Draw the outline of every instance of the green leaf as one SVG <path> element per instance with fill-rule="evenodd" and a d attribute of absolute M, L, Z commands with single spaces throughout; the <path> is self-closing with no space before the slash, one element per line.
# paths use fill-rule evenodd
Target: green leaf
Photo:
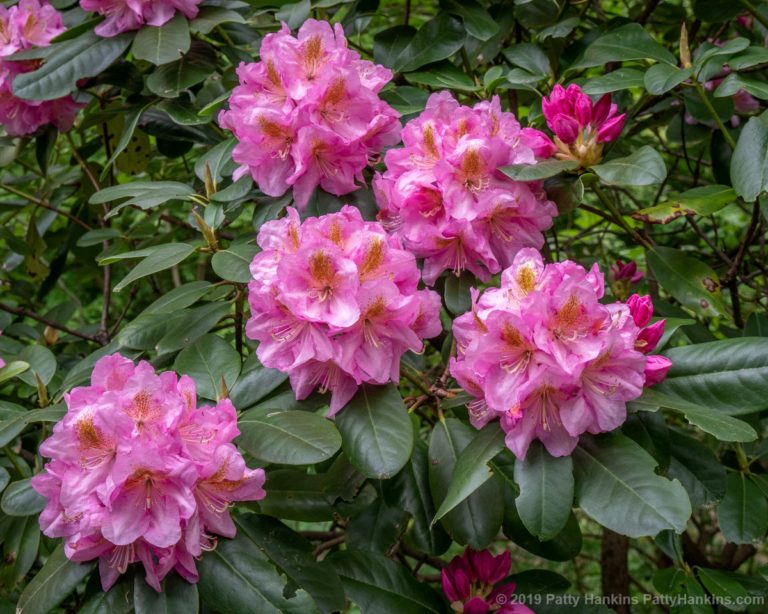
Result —
<path fill-rule="evenodd" d="M 530 43 L 518 43 L 510 46 L 503 50 L 503 55 L 510 63 L 536 75 L 542 75 L 547 76 L 550 72 L 550 62 L 545 52 L 537 45 Z"/>
<path fill-rule="evenodd" d="M 245 532 L 239 532 L 234 540 L 220 539 L 217 548 L 206 554 L 198 565 L 200 577 L 198 585 L 200 595 L 206 604 L 214 611 L 235 613 L 256 612 L 260 614 L 309 614 L 318 611 L 308 594 L 301 588 L 292 593 L 290 598 L 285 598 L 287 578 L 279 573 L 267 559 L 260 549 Z"/>
<path fill-rule="evenodd" d="M 332 422 L 313 413 L 301 411 L 278 412 L 264 415 L 259 410 L 247 412 L 240 417 L 238 423 L 241 433 L 239 444 L 257 459 L 266 462 L 293 465 L 304 465 L 318 463 L 330 458 L 341 448 L 341 437 Z"/>
<path fill-rule="evenodd" d="M 760 194 L 768 189 L 768 118 L 763 116 L 750 118 L 742 129 L 731 159 L 730 171 L 732 184 L 737 194 L 748 202 L 754 201 Z"/>
<path fill-rule="evenodd" d="M 217 26 L 223 23 L 233 23 L 242 24 L 246 23 L 245 18 L 239 13 L 233 10 L 222 7 L 214 6 L 202 6 L 196 18 L 189 23 L 189 27 L 190 31 L 202 34 L 208 34 Z"/>
<path fill-rule="evenodd" d="M 40 345 L 33 345 L 27 346 L 18 354 L 18 358 L 25 363 L 29 365 L 29 371 L 26 370 L 19 375 L 20 379 L 29 385 L 34 387 L 38 386 L 35 377 L 35 373 L 46 387 L 50 383 L 57 370 L 57 363 L 56 356 L 47 348 Z"/>
<path fill-rule="evenodd" d="M 301 471 L 282 469 L 270 470 L 266 487 L 267 497 L 258 503 L 263 513 L 282 519 L 315 522 L 325 521 L 333 519 L 334 511 L 326 498 L 323 489 L 325 476 L 305 473 Z"/>
<path fill-rule="evenodd" d="M 446 276 L 444 294 L 445 304 L 449 311 L 455 315 L 463 314 L 471 309 L 471 297 L 470 292 L 471 288 L 476 286 L 477 282 L 476 278 L 470 273 L 464 272 L 459 276 L 451 275 Z"/>
<path fill-rule="evenodd" d="M 287 379 L 287 375 L 277 370 L 264 367 L 255 354 L 251 354 L 246 360 L 242 367 L 240 376 L 234 386 L 230 391 L 230 398 L 235 406 L 241 410 L 251 407 L 276 389 Z"/>
<path fill-rule="evenodd" d="M 477 549 L 484 549 L 497 534 L 503 519 L 501 481 L 495 478 L 487 481 L 454 507 L 440 521 L 454 540 L 462 544 L 468 544 Z M 446 419 L 438 422 L 432 430 L 429 445 L 429 481 L 433 499 L 436 504 L 441 504 L 445 501 L 453 480 L 454 471 L 463 452 L 470 444 L 474 437 L 474 429 L 455 419 Z"/>
<path fill-rule="evenodd" d="M 6 488 L 0 501 L 0 507 L 4 513 L 10 516 L 29 516 L 37 514 L 43 510 L 46 504 L 46 499 L 35 491 L 32 487 L 30 479 L 24 479 L 12 483 Z"/>
<path fill-rule="evenodd" d="M 666 201 L 656 206 L 640 210 L 632 214 L 634 218 L 653 223 L 666 224 L 684 215 L 712 215 L 735 201 L 737 197 L 732 187 L 720 185 L 710 185 L 697 187 L 671 197 Z"/>
<path fill-rule="evenodd" d="M 315 601 L 321 612 L 326 613 L 343 610 L 345 601 L 342 584 L 338 576 L 330 565 L 325 561 L 318 562 L 312 554 L 312 545 L 298 534 L 279 521 L 268 516 L 252 514 L 239 516 L 235 520 L 239 531 L 248 536 L 290 580 L 307 592 Z"/>
<path fill-rule="evenodd" d="M 203 81 L 216 70 L 217 56 L 211 45 L 196 41 L 191 44 L 189 51 L 180 59 L 174 62 L 160 66 L 147 78 L 146 83 L 148 89 L 153 93 L 165 98 L 175 98 L 183 90 Z"/>
<path fill-rule="evenodd" d="M 579 163 L 575 161 L 565 160 L 545 160 L 532 164 L 520 164 L 502 167 L 498 169 L 507 176 L 518 181 L 534 181 L 549 178 L 564 172 L 575 170 L 579 167 Z"/>
<path fill-rule="evenodd" d="M 415 35 L 396 56 L 393 61 L 391 68 L 398 72 L 409 72 L 414 71 L 424 65 L 448 58 L 461 48 L 465 39 L 465 33 L 461 23 L 447 14 L 442 14 L 429 21 L 420 28 Z"/>
<path fill-rule="evenodd" d="M 646 255 L 648 265 L 659 284 L 684 306 L 698 313 L 709 317 L 728 313 L 721 297 L 718 278 L 714 271 L 704 263 L 678 250 L 667 247 L 657 246 Z"/>
<path fill-rule="evenodd" d="M 743 421 L 732 417 L 708 405 L 698 405 L 678 397 L 669 395 L 652 388 L 644 391 L 640 401 L 666 408 L 682 413 L 691 424 L 714 436 L 717 440 L 731 442 L 747 442 L 757 440 L 757 433 L 750 425 Z"/>
<path fill-rule="evenodd" d="M 470 35 L 482 41 L 487 41 L 497 33 L 499 29 L 497 22 L 491 16 L 485 8 L 473 0 L 443 0 L 442 4 L 445 10 L 462 18 L 465 28 Z"/>
<path fill-rule="evenodd" d="M 471 92 L 476 91 L 480 89 L 469 76 L 449 61 L 446 61 L 430 66 L 428 71 L 418 72 L 412 72 L 405 75 L 408 81 L 415 84 L 426 85 L 438 89 L 453 89 Z"/>
<path fill-rule="evenodd" d="M 378 496 L 373 502 L 360 513 L 353 517 L 347 525 L 347 543 L 350 549 L 371 551 L 386 554 L 406 529 L 409 515 L 405 510 L 388 505 Z"/>
<path fill-rule="evenodd" d="M 744 337 L 710 342 L 669 349 L 664 353 L 673 363 L 665 381 L 654 388 L 659 391 L 726 414 L 733 415 L 753 413 L 768 408 L 768 348 L 764 338 L 756 337 Z"/>
<path fill-rule="evenodd" d="M 184 284 L 169 291 L 149 305 L 142 313 L 142 315 L 153 313 L 172 313 L 186 308 L 192 305 L 210 291 L 213 287 L 211 283 L 206 281 L 196 281 Z"/>
<path fill-rule="evenodd" d="M 115 228 L 98 228 L 88 231 L 80 236 L 76 244 L 79 247 L 88 247 L 99 244 L 105 241 L 117 238 L 122 236 L 121 231 Z"/>
<path fill-rule="evenodd" d="M 730 97 L 742 90 L 746 90 L 750 94 L 757 98 L 764 100 L 768 99 L 768 84 L 763 81 L 734 73 L 731 73 L 723 80 L 712 95 L 717 98 Z"/>
<path fill-rule="evenodd" d="M 90 204 L 100 204 L 126 198 L 124 201 L 110 211 L 109 217 L 113 216 L 121 209 L 127 206 L 137 206 L 144 211 L 173 200 L 185 201 L 196 192 L 189 186 L 182 183 L 170 181 L 154 181 L 150 182 L 134 181 L 129 183 L 105 188 L 93 194 L 89 200 Z"/>
<path fill-rule="evenodd" d="M 571 513 L 574 489 L 573 466 L 570 457 L 552 457 L 540 443 L 534 441 L 523 460 L 517 460 L 514 467 L 515 480 L 520 488 L 520 493 L 515 502 L 520 517 L 527 530 L 544 541 L 554 538 L 562 531 Z"/>
<path fill-rule="evenodd" d="M 432 522 L 433 524 L 452 510 L 491 478 L 493 474 L 486 463 L 504 449 L 504 433 L 497 423 L 491 423 L 482 429 L 463 450 L 457 460 L 447 492 Z"/>
<path fill-rule="evenodd" d="M 641 60 L 645 61 L 656 60 L 674 66 L 678 63 L 676 58 L 666 49 L 652 38 L 640 24 L 633 23 L 614 29 L 595 40 L 585 51 L 581 59 L 571 66 L 570 70 L 596 66 L 601 66 L 609 62 Z"/>
<path fill-rule="evenodd" d="M 609 161 L 593 166 L 591 170 L 595 172 L 602 181 L 608 184 L 623 186 L 640 186 L 658 184 L 665 180 L 667 172 L 663 159 L 654 149 L 648 146 L 644 146 L 628 156 L 621 158 L 615 158 Z"/>
<path fill-rule="evenodd" d="M 29 364 L 23 361 L 13 361 L 6 363 L 4 367 L 0 368 L 0 383 L 7 381 L 24 373 L 30 368 Z"/>
<path fill-rule="evenodd" d="M 148 61 L 156 65 L 166 64 L 179 59 L 189 50 L 191 42 L 189 24 L 185 16 L 177 12 L 176 15 L 162 26 L 156 26 L 146 25 L 138 31 L 133 42 L 132 51 L 135 58 Z"/>
<path fill-rule="evenodd" d="M 768 524 L 768 503 L 765 496 L 755 484 L 742 473 L 730 473 L 727 478 L 725 495 L 719 505 L 717 511 L 720 528 L 727 541 L 738 544 L 747 544 L 764 538 Z"/>
<path fill-rule="evenodd" d="M 662 530 L 669 529 L 679 532 L 683 531 L 691 514 L 691 505 L 686 492 L 678 480 L 671 481 L 654 473 L 656 461 L 642 448 L 632 440 L 619 434 L 611 434 L 595 438 L 583 438 L 573 455 L 575 470 L 577 503 L 586 514 L 605 527 L 629 537 L 653 536 Z"/>
<path fill-rule="evenodd" d="M 598 95 L 634 88 L 644 87 L 644 72 L 630 68 L 619 68 L 611 72 L 591 79 L 582 88 L 585 93 L 591 96 Z"/>
<path fill-rule="evenodd" d="M 735 579 L 726 573 L 714 569 L 702 568 L 698 568 L 698 578 L 706 589 L 715 597 L 728 604 L 728 609 L 735 611 L 744 611 L 747 605 L 741 605 L 749 603 L 750 596 L 747 590 Z"/>
<path fill-rule="evenodd" d="M 147 584 L 142 573 L 135 573 L 134 580 L 133 602 L 136 614 L 197 614 L 199 610 L 199 600 L 197 586 L 184 580 L 177 573 L 173 572 L 162 581 L 162 592 L 158 593 Z"/>
<path fill-rule="evenodd" d="M 241 365 L 240 356 L 230 343 L 215 334 L 206 334 L 180 352 L 174 363 L 174 370 L 192 377 L 196 384 L 197 394 L 204 398 L 214 400 L 218 398 L 221 391 L 222 379 L 228 389 L 233 386 L 240 372 Z"/>
<path fill-rule="evenodd" d="M 126 110 L 125 115 L 125 119 L 121 122 L 123 126 L 122 132 L 119 140 L 114 147 L 113 151 L 102 172 L 101 179 L 105 178 L 109 171 L 109 167 L 118 160 L 130 143 L 137 128 L 140 119 L 145 110 L 150 107 L 152 103 L 146 103 L 146 104 Z M 144 28 L 140 33 L 146 30 Z"/>
<path fill-rule="evenodd" d="M 698 507 L 716 502 L 722 498 L 725 492 L 726 482 L 726 472 L 719 460 L 709 448 L 697 440 L 673 429 L 669 429 L 671 459 L 668 473 L 669 477 L 678 479 L 686 489 L 693 506 Z"/>
<path fill-rule="evenodd" d="M 242 244 L 232 245 L 229 249 L 216 252 L 213 257 L 211 262 L 213 270 L 221 279 L 243 283 L 249 282 L 252 278 L 249 267 L 255 255 L 259 251 L 258 247 L 249 243 L 240 243 Z"/>
<path fill-rule="evenodd" d="M 13 93 L 18 97 L 31 100 L 56 100 L 77 90 L 77 82 L 81 79 L 97 75 L 103 71 L 126 50 L 133 36 L 130 32 L 107 38 L 100 37 L 91 30 L 77 38 L 54 44 L 47 48 L 48 54 L 44 64 L 36 70 L 18 75 L 13 81 Z"/>
<path fill-rule="evenodd" d="M 114 292 L 119 292 L 127 286 L 138 279 L 168 269 L 181 262 L 197 250 L 195 246 L 183 243 L 169 243 L 151 248 L 151 253 L 132 269 L 129 274 L 120 281 L 114 288 Z"/>
<path fill-rule="evenodd" d="M 582 547 L 582 536 L 578 521 L 572 511 L 562 531 L 552 539 L 543 541 L 529 532 L 523 524 L 517 511 L 514 500 L 514 495 L 510 489 L 505 489 L 505 499 L 504 534 L 521 547 L 537 556 L 556 561 L 568 561 L 578 555 Z"/>
<path fill-rule="evenodd" d="M 761 46 L 751 46 L 743 52 L 733 57 L 729 58 L 728 63 L 730 69 L 736 71 L 751 67 L 768 62 L 768 49 Z"/>
<path fill-rule="evenodd" d="M 19 598 L 16 607 L 17 614 L 46 614 L 58 606 L 94 568 L 94 563 L 85 563 L 79 564 L 71 561 L 65 556 L 63 545 L 59 544 L 42 567 L 27 585 Z"/>
<path fill-rule="evenodd" d="M 661 95 L 673 89 L 691 77 L 692 73 L 692 68 L 682 69 L 672 65 L 664 64 L 659 63 L 654 65 L 647 70 L 644 76 L 644 85 L 648 92 L 654 95 Z"/>
<path fill-rule="evenodd" d="M 362 385 L 355 396 L 336 417 L 336 423 L 342 437 L 342 447 L 352 462 L 367 478 L 386 479 L 392 477 L 406 464 L 411 455 L 414 443 L 413 427 L 402 399 L 396 386 L 390 384 L 386 386 Z"/>
<path fill-rule="evenodd" d="M 375 62 L 390 68 L 393 68 L 398 57 L 413 39 L 417 31 L 414 27 L 407 25 L 398 25 L 386 29 L 376 33 L 374 40 L 373 53 Z"/>
<path fill-rule="evenodd" d="M 217 301 L 205 304 L 199 307 L 182 312 L 181 317 L 173 317 L 173 323 L 156 344 L 155 349 L 159 355 L 175 352 L 183 348 L 187 348 L 194 342 L 208 332 L 225 316 L 230 313 L 231 304 Z"/>
<path fill-rule="evenodd" d="M 357 604 L 363 614 L 391 614 L 396 611 L 411 614 L 433 613 L 441 614 L 444 610 L 441 600 L 429 586 L 419 582 L 402 566 L 380 554 L 371 552 L 347 550 L 333 554 L 328 559 L 341 578 L 347 595 Z"/>

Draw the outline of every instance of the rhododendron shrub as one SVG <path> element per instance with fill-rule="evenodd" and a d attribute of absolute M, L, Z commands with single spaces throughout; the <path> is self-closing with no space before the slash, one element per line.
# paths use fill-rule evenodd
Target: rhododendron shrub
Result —
<path fill-rule="evenodd" d="M 337 413 L 352 397 L 361 383 L 385 384 L 399 381 L 400 359 L 406 351 L 421 353 L 424 338 L 434 337 L 441 332 L 439 295 L 430 290 L 418 289 L 420 277 L 413 255 L 404 249 L 398 239 L 387 235 L 378 223 L 363 221 L 358 209 L 346 206 L 340 212 L 300 221 L 297 210 L 289 208 L 286 217 L 263 225 L 257 240 L 262 249 L 250 264 L 249 303 L 252 315 L 246 326 L 247 336 L 260 342 L 257 353 L 262 364 L 288 373 L 297 399 L 305 399 L 312 391 L 331 392 L 330 415 Z"/>
<path fill-rule="evenodd" d="M 768 174 L 768 21 L 765 2 L 500 0 L 387 1 L 310 0 L 11 0 L 0 7 L 0 570 L 0 604 L 23 614 L 82 611 L 340 614 L 631 613 L 765 611 L 768 520 L 768 278 Z"/>
<path fill-rule="evenodd" d="M 422 114 L 406 124 L 403 133 L 404 148 L 388 150 L 385 159 L 387 170 L 374 181 L 382 221 L 416 256 L 424 259 L 424 279 L 430 286 L 445 269 L 457 275 L 466 269 L 484 280 L 509 265 L 516 252 L 525 247 L 541 247 L 544 241 L 543 232 L 551 226 L 556 209 L 538 184 L 514 181 L 499 171 L 499 167 L 515 164 L 535 164 L 537 160 L 551 155 L 555 148 L 547 136 L 535 129 L 521 127 L 513 114 L 502 111 L 498 97 L 478 103 L 473 107 L 461 106 L 449 92 L 439 92 L 430 97 Z"/>
<path fill-rule="evenodd" d="M 222 127 L 233 132 L 238 142 L 233 152 L 233 159 L 241 165 L 235 176 L 250 173 L 262 191 L 271 196 L 282 196 L 290 187 L 297 207 L 304 209 L 316 187 L 339 196 L 354 191 L 364 180 L 363 171 L 384 147 L 398 143 L 400 129 L 399 114 L 379 97 L 379 91 L 393 78 L 390 70 L 361 58 L 357 52 L 349 48 L 340 23 L 333 28 L 326 22 L 308 20 L 294 37 L 285 23 L 279 32 L 266 35 L 260 46 L 260 62 L 241 63 L 237 70 L 240 85 L 233 90 L 228 109 L 220 114 L 219 121 Z"/>
<path fill-rule="evenodd" d="M 13 60 L 10 56 L 22 50 L 38 47 L 47 47 L 53 39 L 65 31 L 60 13 L 45 0 L 21 0 L 18 4 L 8 8 L 0 6 L 0 123 L 9 136 L 24 136 L 34 133 L 42 126 L 52 124 L 60 130 L 65 131 L 71 127 L 80 106 L 69 96 L 43 101 L 28 100 L 15 95 L 13 89 L 14 80 L 19 75 L 35 70 L 40 64 L 35 60 Z"/>
<path fill-rule="evenodd" d="M 662 381 L 671 364 L 664 356 L 646 356 L 658 343 L 664 328 L 664 319 L 647 326 L 654 310 L 650 298 L 633 295 L 627 303 L 600 304 L 604 294 L 604 279 L 596 264 L 589 271 L 570 261 L 545 265 L 537 251 L 527 249 L 519 252 L 512 265 L 501 274 L 501 288 L 489 288 L 480 295 L 473 291 L 473 310 L 455 319 L 454 326 L 458 356 L 451 361 L 451 373 L 475 399 L 469 406 L 470 421 L 477 429 L 497 418 L 506 434 L 506 444 L 519 459 L 524 459 L 532 440 L 539 439 L 552 456 L 565 456 L 573 451 L 581 434 L 613 431 L 626 420 L 626 403 L 639 397 L 645 386 Z"/>
<path fill-rule="evenodd" d="M 98 557 L 102 588 L 107 591 L 132 562 L 143 563 L 147 583 L 160 592 L 162 579 L 173 569 L 190 582 L 198 581 L 195 559 L 215 547 L 216 534 L 233 538 L 237 531 L 227 508 L 235 502 L 264 499 L 264 469 L 249 469 L 231 440 L 239 434 L 234 406 L 226 399 L 213 406 L 197 407 L 195 385 L 189 376 L 178 377 L 174 372 L 157 373 L 146 361 L 137 364 L 117 354 L 100 359 L 94 367 L 90 386 L 76 388 L 66 395 L 67 413 L 55 427 L 52 436 L 40 445 L 40 454 L 51 459 L 32 481 L 33 488 L 48 500 L 40 518 L 40 527 L 47 536 L 64 538 L 66 556 L 73 561 L 87 561 Z"/>

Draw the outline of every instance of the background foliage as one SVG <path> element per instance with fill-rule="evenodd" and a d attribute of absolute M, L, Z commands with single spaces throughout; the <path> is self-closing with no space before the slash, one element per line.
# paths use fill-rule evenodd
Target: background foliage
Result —
<path fill-rule="evenodd" d="M 155 611 L 288 612 L 446 612 L 437 582 L 440 566 L 465 545 L 512 549 L 517 593 L 531 596 L 537 613 L 571 609 L 546 603 L 549 594 L 708 595 L 731 599 L 768 596 L 768 493 L 766 417 L 768 406 L 768 334 L 765 233 L 768 210 L 768 115 L 739 116 L 732 95 L 743 89 L 762 102 L 768 99 L 768 5 L 760 2 L 502 0 L 420 2 L 376 0 L 208 0 L 193 22 L 178 16 L 166 25 L 102 40 L 93 33 L 95 22 L 71 0 L 57 0 L 70 30 L 38 54 L 45 62 L 14 84 L 18 96 L 50 100 L 74 91 L 87 104 L 71 133 L 43 130 L 34 137 L 0 141 L 0 353 L 9 364 L 0 371 L 0 535 L 5 563 L 0 574 L 2 605 L 36 613 L 56 608 L 89 612 Z M 437 286 L 444 299 L 445 331 L 422 356 L 405 356 L 401 387 L 364 388 L 333 423 L 323 419 L 325 396 L 296 402 L 283 374 L 262 367 L 243 333 L 245 294 L 258 226 L 280 215 L 290 198 L 265 198 L 247 176 L 233 183 L 232 140 L 214 121 L 236 81 L 235 66 L 257 57 L 260 38 L 284 20 L 294 29 L 310 16 L 342 23 L 353 48 L 398 73 L 382 95 L 407 118 L 421 111 L 430 91 L 448 88 L 468 104 L 495 94 L 527 124 L 542 127 L 541 98 L 557 83 L 579 82 L 591 96 L 609 92 L 629 116 L 624 135 L 590 173 L 555 164 L 534 167 L 561 211 L 547 237 L 546 256 L 608 266 L 618 259 L 634 259 L 648 272 L 645 284 L 668 323 L 663 352 L 675 363 L 667 381 L 631 404 L 632 415 L 618 433 L 584 439 L 572 457 L 555 459 L 535 445 L 524 462 L 515 463 L 495 425 L 478 432 L 468 426 L 464 397 L 447 375 L 451 317 L 467 310 L 472 277 L 446 278 Z M 250 466 L 266 466 L 268 498 L 237 513 L 238 535 L 203 558 L 197 587 L 170 576 L 161 596 L 129 574 L 104 595 L 90 566 L 68 563 L 56 541 L 41 536 L 36 519 L 44 501 L 29 487 L 29 477 L 42 468 L 37 446 L 64 412 L 63 392 L 86 381 L 96 358 L 115 351 L 192 375 L 202 398 L 214 400 L 226 390 L 239 411 L 240 439 Z M 372 220 L 376 211 L 371 190 L 365 188 L 340 199 L 318 191 L 307 213 L 326 213 L 350 201 Z M 635 605 L 635 611 L 712 612 L 712 605 Z M 579 612 L 606 612 L 605 606 L 581 604 Z M 732 606 L 733 610 L 761 611 L 761 606 Z"/>

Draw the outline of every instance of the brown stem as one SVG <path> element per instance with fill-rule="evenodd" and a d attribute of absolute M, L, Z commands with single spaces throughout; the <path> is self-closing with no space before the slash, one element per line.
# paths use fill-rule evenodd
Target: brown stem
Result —
<path fill-rule="evenodd" d="M 97 336 L 80 332 L 63 325 L 57 323 L 49 319 L 39 315 L 32 311 L 25 308 L 15 307 L 0 303 L 0 310 L 20 316 L 29 318 L 56 329 L 76 337 L 103 345 L 102 339 Z"/>
<path fill-rule="evenodd" d="M 601 551 L 602 591 L 604 596 L 611 599 L 611 605 L 618 614 L 630 614 L 629 602 L 630 590 L 630 578 L 628 564 L 628 553 L 629 541 L 627 537 L 604 528 Z"/>

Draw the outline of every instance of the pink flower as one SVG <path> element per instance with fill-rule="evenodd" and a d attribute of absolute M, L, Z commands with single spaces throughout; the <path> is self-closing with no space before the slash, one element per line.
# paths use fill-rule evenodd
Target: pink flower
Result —
<path fill-rule="evenodd" d="M 49 537 L 64 537 L 66 556 L 75 561 L 87 561 L 98 557 L 103 588 L 106 592 L 132 562 L 142 561 L 148 583 L 159 592 L 161 579 L 173 568 L 191 582 L 198 580 L 194 559 L 211 546 L 211 532 L 232 538 L 236 532 L 228 511 L 231 502 L 264 498 L 264 470 L 249 470 L 231 440 L 238 435 L 235 410 L 230 401 L 222 400 L 214 407 L 197 407 L 195 385 L 189 377 L 169 372 L 158 374 L 148 362 L 135 364 L 117 353 L 100 359 L 94 367 L 90 386 L 77 388 L 64 396 L 69 410 L 39 450 L 50 459 L 43 472 L 31 479 L 33 487 L 49 501 L 40 516 L 40 527 Z"/>
<path fill-rule="evenodd" d="M 387 235 L 379 223 L 363 221 L 358 209 L 346 205 L 340 212 L 300 221 L 297 210 L 289 207 L 287 217 L 264 224 L 259 231 L 258 243 L 262 250 L 251 263 L 252 280 L 249 285 L 250 318 L 246 327 L 247 336 L 259 342 L 258 357 L 264 365 L 288 373 L 297 399 L 304 399 L 316 389 L 331 392 L 330 415 L 335 414 L 350 400 L 361 383 L 383 384 L 399 380 L 399 361 L 406 351 L 421 352 L 423 339 L 435 336 L 441 332 L 439 295 L 429 290 L 418 290 L 419 272 L 412 254 L 403 249 L 398 238 Z"/>
<path fill-rule="evenodd" d="M 294 37 L 285 23 L 279 32 L 268 34 L 262 40 L 259 63 L 241 63 L 237 71 L 240 81 L 229 99 L 229 109 L 219 115 L 219 124 L 234 133 L 238 141 L 232 157 L 241 165 L 234 177 L 250 173 L 262 191 L 269 196 L 280 196 L 292 187 L 296 207 L 304 209 L 317 186 L 338 196 L 354 191 L 363 183 L 362 171 L 383 148 L 398 142 L 400 133 L 399 114 L 378 97 L 378 92 L 393 77 L 390 70 L 361 59 L 358 53 L 348 48 L 341 23 L 333 27 L 327 22 L 310 19 L 305 22 Z"/>
<path fill-rule="evenodd" d="M 476 104 L 473 108 L 462 106 L 446 91 L 431 95 L 423 113 L 403 128 L 404 147 L 387 151 L 385 158 L 387 171 L 373 180 L 382 223 L 418 257 L 424 259 L 424 281 L 431 286 L 445 269 L 458 274 L 467 269 L 485 281 L 511 263 L 512 258 L 523 247 L 541 247 L 544 242 L 542 231 L 550 227 L 556 211 L 554 204 L 547 200 L 539 184 L 513 181 L 497 170 L 501 166 L 516 164 L 535 164 L 538 158 L 550 156 L 555 146 L 542 132 L 528 128 L 522 129 L 512 113 L 502 112 L 498 98 Z"/>
<path fill-rule="evenodd" d="M 71 96 L 47 101 L 28 100 L 17 97 L 13 92 L 12 85 L 16 76 L 39 68 L 38 60 L 11 61 L 6 57 L 24 49 L 48 46 L 54 38 L 65 31 L 60 13 L 47 3 L 36 0 L 21 0 L 18 4 L 8 9 L 0 6 L 0 122 L 9 136 L 24 136 L 32 134 L 42 126 L 52 124 L 62 132 L 70 129 L 77 113 L 82 105 L 75 103 Z"/>
<path fill-rule="evenodd" d="M 518 458 L 524 458 L 532 440 L 539 439 L 553 456 L 564 456 L 571 453 L 582 433 L 599 433 L 617 429 L 626 419 L 626 403 L 640 396 L 642 389 L 662 380 L 670 364 L 667 358 L 644 356 L 656 346 L 663 330 L 664 320 L 648 326 L 653 310 L 650 298 L 635 295 L 624 303 L 602 304 L 603 278 L 596 265 L 588 271 L 572 261 L 545 265 L 535 249 L 522 249 L 517 255 L 512 265 L 502 273 L 500 288 L 489 288 L 481 295 L 474 290 L 472 310 L 455 319 L 453 330 L 457 343 L 457 356 L 451 362 L 451 372 L 459 384 L 476 399 L 468 405 L 471 423 L 478 428 L 498 418 L 506 434 L 506 443 Z"/>
<path fill-rule="evenodd" d="M 80 6 L 86 11 L 95 12 L 107 18 L 95 28 L 96 33 L 103 37 L 112 37 L 123 32 L 141 29 L 143 25 L 161 26 L 168 22 L 177 12 L 181 12 L 189 19 L 194 19 L 198 13 L 198 6 L 203 0 L 157 0 L 145 1 L 115 0 L 80 0 Z"/>
<path fill-rule="evenodd" d="M 616 140 L 621 133 L 626 119 L 626 114 L 617 114 L 617 106 L 611 103 L 610 94 L 605 94 L 595 104 L 575 83 L 564 88 L 557 83 L 548 97 L 542 99 L 542 111 L 550 130 L 555 134 L 556 158 L 561 159 L 572 159 L 580 161 L 584 167 L 594 165 L 602 158 L 602 143 Z"/>
<path fill-rule="evenodd" d="M 501 583 L 509 574 L 511 566 L 511 556 L 508 550 L 494 557 L 488 550 L 478 551 L 467 548 L 463 555 L 454 557 L 448 565 L 441 572 L 441 581 L 444 594 L 451 606 L 452 611 L 470 614 L 485 614 L 489 612 L 497 612 L 501 614 L 534 614 L 526 605 L 516 603 L 513 595 L 516 587 L 514 582 Z"/>

